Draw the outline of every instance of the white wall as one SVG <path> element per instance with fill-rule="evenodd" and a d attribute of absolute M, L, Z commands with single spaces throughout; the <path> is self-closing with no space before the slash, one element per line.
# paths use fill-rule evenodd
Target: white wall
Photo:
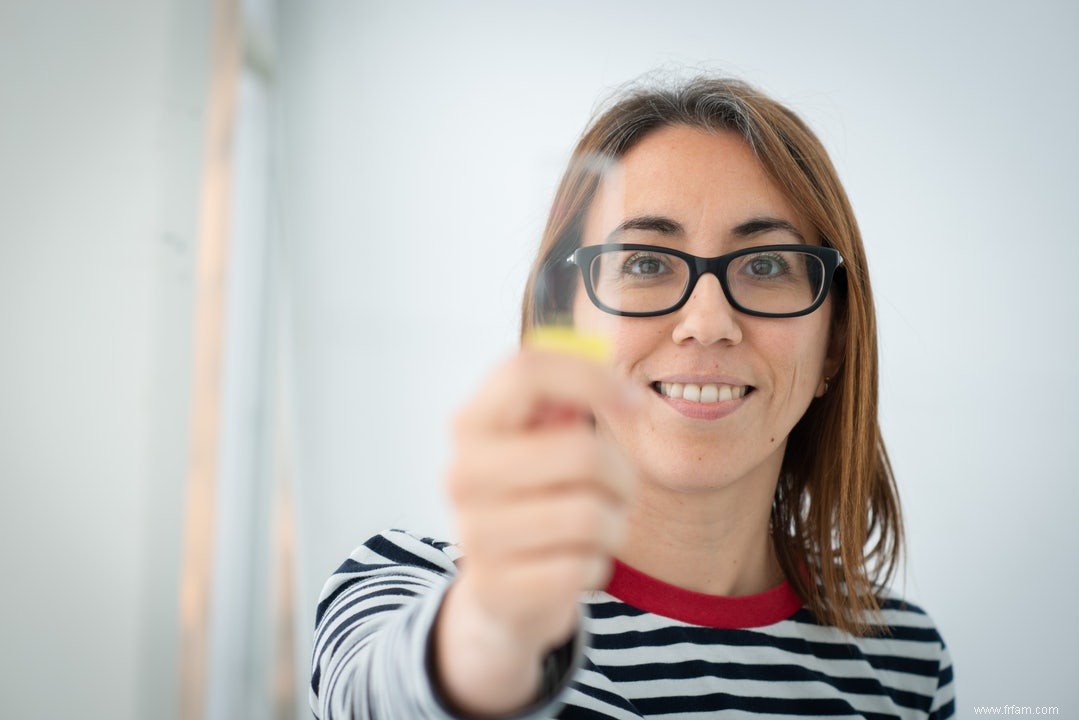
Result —
<path fill-rule="evenodd" d="M 55 0 L 4 1 L 0 6 L 0 344 L 0 568 L 0 718 L 171 718 L 177 707 L 177 595 L 184 474 L 187 464 L 194 264 L 209 36 L 209 4 L 174 0 L 118 0 L 90 3 Z"/>
<path fill-rule="evenodd" d="M 663 63 L 699 65 L 744 76 L 794 106 L 823 137 L 846 183 L 864 230 L 878 297 L 883 359 L 882 420 L 905 502 L 912 555 L 905 592 L 932 612 L 955 655 L 961 716 L 971 716 L 975 704 L 1058 705 L 1065 715 L 1079 708 L 1079 693 L 1071 679 L 1077 639 L 1069 602 L 1079 589 L 1069 552 L 1079 545 L 1072 509 L 1078 498 L 1072 436 L 1079 423 L 1074 268 L 1079 267 L 1076 118 L 1079 9 L 1068 3 L 875 3 L 609 2 L 482 3 L 282 2 L 284 222 L 293 283 L 301 504 L 302 580 L 309 624 L 320 584 L 353 546 L 378 529 L 397 525 L 435 534 L 452 532 L 440 486 L 448 454 L 447 422 L 493 364 L 514 347 L 517 300 L 557 174 L 597 98 L 605 91 Z"/>
<path fill-rule="evenodd" d="M 1077 498 L 1070 442 L 1079 419 L 1073 268 L 1078 264 L 1076 189 L 1079 48 L 1071 37 L 1079 12 L 1066 3 L 867 6 L 860 4 L 632 3 L 359 3 L 281 3 L 281 205 L 291 305 L 299 476 L 302 624 L 310 628 L 318 586 L 353 546 L 388 525 L 452 534 L 439 483 L 448 456 L 447 423 L 492 365 L 514 348 L 518 296 L 562 161 L 602 92 L 663 63 L 698 65 L 742 75 L 798 108 L 829 146 L 863 224 L 878 296 L 883 358 L 883 421 L 905 501 L 912 548 L 906 593 L 932 611 L 956 657 L 961 715 L 979 704 L 1059 705 L 1065 715 L 1078 705 L 1069 651 L 1079 638 L 1068 619 L 1078 580 L 1067 555 L 1079 542 L 1070 510 Z M 0 539 L 0 717 L 169 718 L 176 712 L 177 588 L 190 391 L 193 271 L 209 35 L 209 4 L 166 0 L 3 0 L 0 4 Z"/>

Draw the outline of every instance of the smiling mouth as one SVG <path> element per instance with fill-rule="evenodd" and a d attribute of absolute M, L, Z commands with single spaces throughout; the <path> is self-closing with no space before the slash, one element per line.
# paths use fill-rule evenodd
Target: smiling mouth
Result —
<path fill-rule="evenodd" d="M 710 383 L 706 384 L 654 382 L 650 386 L 656 393 L 669 398 L 683 400 L 702 404 L 721 402 L 739 399 L 753 391 L 753 386 L 737 386 Z"/>

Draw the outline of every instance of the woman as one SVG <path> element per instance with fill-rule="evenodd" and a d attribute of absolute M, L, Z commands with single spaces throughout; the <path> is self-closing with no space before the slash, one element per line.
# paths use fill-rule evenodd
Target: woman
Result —
<path fill-rule="evenodd" d="M 526 348 L 496 371 L 459 418 L 455 430 L 456 459 L 448 480 L 462 542 L 457 546 L 392 530 L 369 540 L 331 577 L 320 599 L 311 704 L 319 717 L 422 718 L 470 717 L 587 718 L 699 717 L 734 714 L 945 718 L 955 713 L 951 663 L 944 643 L 925 612 L 886 594 L 903 541 L 899 504 L 877 420 L 877 368 L 874 314 L 861 236 L 843 190 L 821 144 L 792 112 L 742 82 L 705 78 L 672 88 L 633 89 L 600 115 L 582 137 L 556 196 L 523 306 L 523 331 L 568 315 L 578 330 L 608 336 L 614 369 L 571 354 Z"/>

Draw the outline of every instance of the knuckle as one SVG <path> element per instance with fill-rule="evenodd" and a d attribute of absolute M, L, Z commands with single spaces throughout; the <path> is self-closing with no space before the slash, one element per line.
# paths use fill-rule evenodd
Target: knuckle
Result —
<path fill-rule="evenodd" d="M 445 482 L 445 486 L 447 494 L 452 503 L 459 505 L 466 501 L 469 495 L 469 485 L 462 474 L 458 471 L 451 469 L 447 474 Z"/>
<path fill-rule="evenodd" d="M 466 504 L 475 497 L 480 483 L 478 479 L 479 476 L 473 462 L 467 461 L 468 453 L 459 453 L 452 459 L 445 476 L 445 490 L 452 503 L 458 506 Z"/>
<path fill-rule="evenodd" d="M 553 595 L 560 596 L 575 592 L 581 588 L 581 563 L 575 559 L 555 564 L 548 569 L 545 584 Z"/>
<path fill-rule="evenodd" d="M 607 556 L 593 556 L 588 562 L 584 564 L 584 576 L 582 579 L 582 586 L 591 589 L 601 589 L 606 586 L 613 572 L 613 564 Z"/>
<path fill-rule="evenodd" d="M 584 498 L 574 506 L 573 510 L 567 514 L 573 528 L 578 536 L 590 540 L 600 537 L 606 524 L 605 511 L 601 501 L 590 495 Z"/>
<path fill-rule="evenodd" d="M 599 444 L 589 428 L 575 428 L 569 432 L 566 442 L 565 452 L 564 456 L 571 465 L 572 471 L 582 479 L 591 479 L 598 475 L 601 465 Z"/>
<path fill-rule="evenodd" d="M 534 367 L 537 363 L 542 361 L 543 356 L 543 352 L 536 349 L 527 344 L 519 348 L 516 353 L 509 358 L 509 366 L 516 368 Z"/>
<path fill-rule="evenodd" d="M 450 425 L 450 429 L 451 437 L 458 443 L 467 437 L 474 425 L 473 412 L 470 407 L 466 407 L 455 414 L 451 420 Z"/>
<path fill-rule="evenodd" d="M 515 387 L 535 373 L 539 359 L 534 351 L 524 348 L 507 360 L 500 368 L 500 374 L 506 382 Z"/>

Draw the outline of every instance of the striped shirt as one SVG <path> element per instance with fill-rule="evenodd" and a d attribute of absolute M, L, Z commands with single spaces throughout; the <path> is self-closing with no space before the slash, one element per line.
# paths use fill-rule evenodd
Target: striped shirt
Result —
<path fill-rule="evenodd" d="M 542 700 L 513 717 L 531 720 L 554 718 L 568 720 L 665 718 L 683 720 L 713 718 L 949 718 L 955 714 L 953 675 L 948 650 L 928 615 L 916 606 L 890 597 L 882 603 L 888 632 L 856 638 L 818 622 L 787 583 L 755 596 L 722 597 L 699 594 L 668 585 L 618 562 L 607 590 L 582 595 L 582 633 L 546 659 Z M 351 555 L 325 584 L 318 606 L 310 700 L 315 716 L 324 720 L 351 718 L 378 720 L 449 720 L 455 717 L 444 707 L 431 683 L 427 663 L 428 639 L 444 594 L 456 573 L 456 546 L 394 530 L 376 535 Z"/>

